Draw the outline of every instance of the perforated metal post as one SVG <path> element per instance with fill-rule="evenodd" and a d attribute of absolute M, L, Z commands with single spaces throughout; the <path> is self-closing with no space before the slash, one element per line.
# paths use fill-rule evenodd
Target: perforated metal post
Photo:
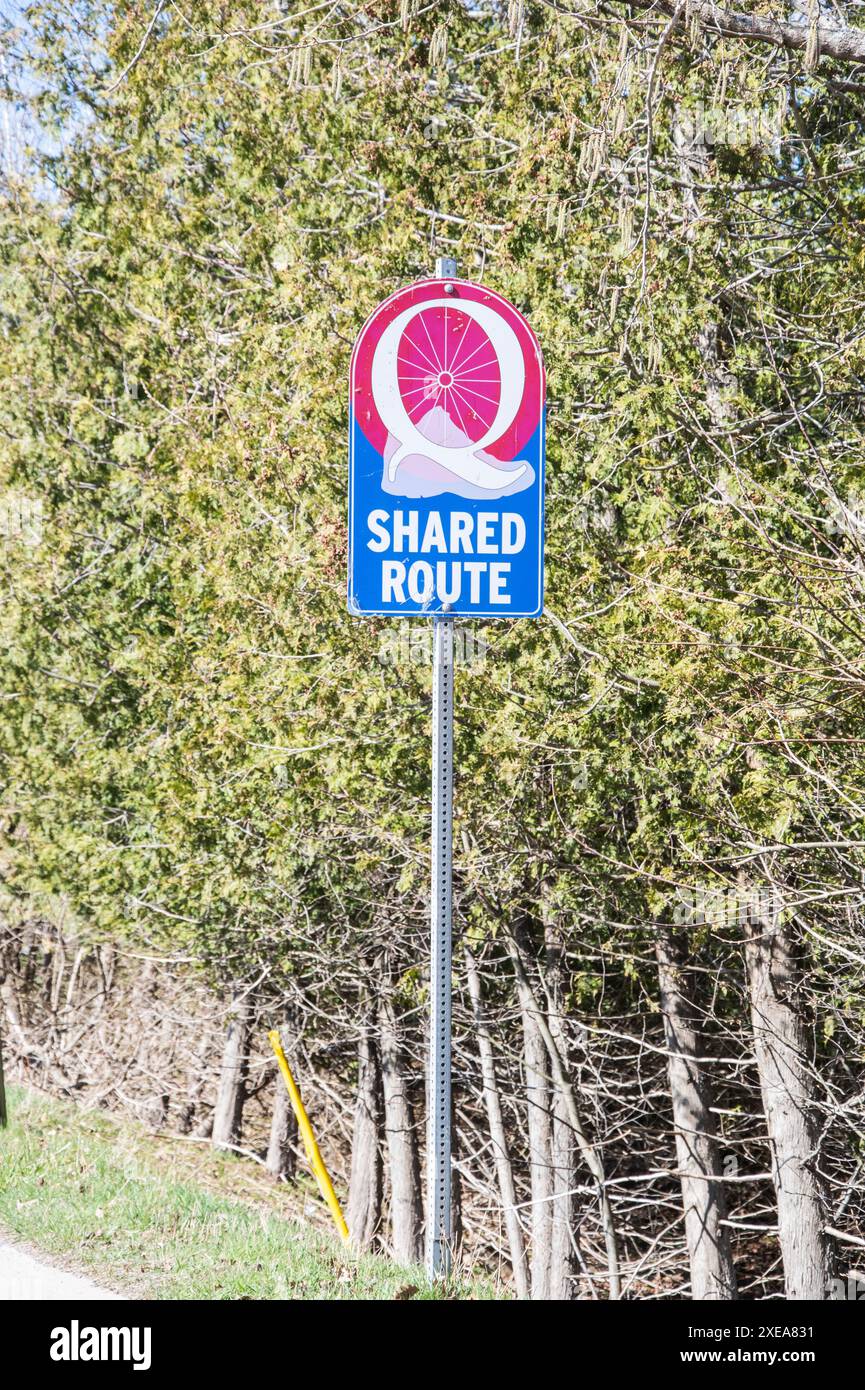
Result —
<path fill-rule="evenodd" d="M 427 1267 L 431 1280 L 446 1276 L 450 1267 L 451 1215 L 451 1005 L 453 721 L 454 676 L 453 663 L 453 618 L 443 615 L 433 617 L 433 709 L 432 768 L 433 778 L 432 823 L 431 967 L 431 985 L 428 1165 Z"/>
<path fill-rule="evenodd" d="M 427 1150 L 428 1160 L 426 1250 L 428 1275 L 433 1280 L 448 1276 L 451 1259 L 451 1048 L 452 848 L 454 659 L 453 618 L 445 612 L 433 615 L 431 909 L 431 989 Z M 436 277 L 447 280 L 456 276 L 456 262 L 448 257 L 436 261 Z"/>

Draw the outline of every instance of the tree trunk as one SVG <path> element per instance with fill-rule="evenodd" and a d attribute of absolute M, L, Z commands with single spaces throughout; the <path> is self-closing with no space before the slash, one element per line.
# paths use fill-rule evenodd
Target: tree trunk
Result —
<path fill-rule="evenodd" d="M 0 950 L 0 1128 L 5 1128 L 8 1123 L 8 1116 L 3 1059 L 3 1044 L 4 1004 L 2 987 L 6 982 L 5 952 Z"/>
<path fill-rule="evenodd" d="M 2 1029 L 0 1029 L 0 1128 L 5 1128 L 8 1120 L 5 1085 L 3 1062 L 3 1044 Z"/>
<path fill-rule="evenodd" d="M 529 1280 L 524 1237 L 518 1214 L 516 1192 L 502 1109 L 492 1044 L 483 1009 L 481 982 L 475 959 L 467 946 L 465 954 L 469 991 L 473 1006 L 480 1059 L 483 1093 L 507 1235 L 515 1286 L 518 1298 L 527 1299 L 529 1294 Z"/>
<path fill-rule="evenodd" d="M 694 1300 L 728 1300 L 737 1298 L 737 1287 L 726 1222 L 726 1198 L 722 1182 L 716 1180 L 720 1172 L 715 1120 L 711 1108 L 710 1085 L 702 1065 L 695 1060 L 700 1054 L 700 1042 L 693 1005 L 687 994 L 684 968 L 687 957 L 686 944 L 672 931 L 661 927 L 656 943 L 660 995 L 668 1053 L 668 1070 L 691 1280 L 691 1295 Z M 722 347 L 723 329 L 719 319 L 705 318 L 696 341 L 702 364 L 706 407 L 714 426 L 720 431 L 729 427 L 734 419 L 729 398 L 737 383 L 725 364 Z M 701 132 L 690 132 L 678 125 L 673 129 L 684 199 L 684 237 L 692 263 L 701 211 L 698 187 L 707 180 L 709 153 Z"/>
<path fill-rule="evenodd" d="M 574 1248 L 572 1234 L 574 1215 L 574 1190 L 577 1184 L 577 1172 L 574 1136 L 569 1123 L 567 1103 L 558 1087 L 553 1098 L 551 1134 L 551 1171 L 553 1191 L 551 1206 L 551 1236 L 548 1298 L 555 1301 L 572 1300 L 575 1296 L 574 1273 Z M 550 1005 L 549 1028 L 561 1057 L 567 1058 L 567 1041 L 562 1019 L 564 992 L 564 953 L 560 933 L 549 925 L 545 928 L 546 965 L 546 988 Z"/>
<path fill-rule="evenodd" d="M 294 1147 L 298 1134 L 297 1123 L 282 1075 L 277 1068 L 274 1083 L 275 1087 L 268 1146 L 266 1158 L 266 1170 L 274 1181 L 293 1181 L 296 1173 L 296 1155 Z"/>
<path fill-rule="evenodd" d="M 521 999 L 525 1075 L 528 1110 L 528 1145 L 532 1204 L 531 1273 L 531 1296 L 534 1301 L 550 1299 L 550 1269 L 552 1238 L 552 1199 L 553 1195 L 549 1066 L 544 1041 L 531 1009 L 527 1009 Z"/>
<path fill-rule="evenodd" d="M 711 1108 L 710 1082 L 699 1059 L 702 1049 L 693 1005 L 688 996 L 687 947 L 682 934 L 661 926 L 656 941 L 660 995 L 668 1057 L 668 1070 L 691 1280 L 691 1297 L 695 1300 L 729 1300 L 737 1298 L 737 1284 L 726 1223 L 727 1213 L 716 1134 L 716 1120 Z"/>
<path fill-rule="evenodd" d="M 457 1124 L 457 1115 L 459 1111 L 458 1095 L 456 1086 L 452 1085 L 451 1100 L 451 1158 L 452 1162 L 451 1175 L 451 1243 L 453 1260 L 456 1262 L 462 1244 L 463 1228 L 462 1180 L 460 1170 L 461 1148 L 460 1133 Z"/>
<path fill-rule="evenodd" d="M 375 1038 L 375 1009 L 367 1004 L 362 1020 L 358 1042 L 358 1076 L 352 1144 L 347 1220 L 353 1248 L 358 1251 L 371 1249 L 381 1226 L 383 1178 L 381 1145 L 382 1082 L 378 1051 Z"/>
<path fill-rule="evenodd" d="M 209 1134 L 212 1128 L 212 1117 L 202 1119 L 200 1112 L 201 1102 L 206 1086 L 208 1074 L 207 1062 L 210 1039 L 207 1032 L 203 1031 L 198 1045 L 187 1067 L 187 1076 L 184 1102 L 178 1118 L 178 1127 L 181 1134 L 193 1133 L 197 1118 L 200 1126 L 204 1123 L 207 1127 L 205 1133 L 195 1130 L 199 1138 Z"/>
<path fill-rule="evenodd" d="M 397 1033 L 397 1025 L 391 998 L 386 987 L 379 1004 L 380 1044 L 385 1116 L 385 1130 L 389 1163 L 391 1235 L 394 1258 L 398 1263 L 407 1265 L 420 1263 L 423 1255 L 420 1171 L 417 1137 L 405 1068 Z"/>
<path fill-rule="evenodd" d="M 241 1135 L 246 1077 L 248 1066 L 248 1044 L 251 1010 L 248 995 L 238 988 L 233 996 L 223 1055 L 212 1129 L 212 1143 L 215 1148 L 226 1148 L 238 1143 Z"/>
<path fill-rule="evenodd" d="M 745 923 L 746 957 L 756 1058 L 771 1153 L 771 1163 L 777 1206 L 779 1235 L 787 1300 L 825 1300 L 830 1297 L 830 1256 L 825 1233 L 824 1197 L 817 1169 L 817 1130 L 815 1120 L 815 1086 L 808 1058 L 808 1030 L 796 1002 L 795 993 L 799 976 L 791 937 L 774 910 Z"/>
<path fill-rule="evenodd" d="M 275 1087 L 268 1147 L 266 1158 L 266 1170 L 275 1181 L 293 1181 L 296 1173 L 296 1146 L 298 1139 L 298 1126 L 282 1074 L 277 1066 L 273 1083 Z M 282 1047 L 291 1066 L 295 1060 L 295 1043 L 297 1035 L 296 1017 L 292 1007 L 284 1009 L 281 1036 Z"/>
<path fill-rule="evenodd" d="M 591 1174 L 597 1187 L 601 1221 L 607 1257 L 610 1300 L 618 1300 L 621 1296 L 621 1279 L 619 1267 L 618 1242 L 614 1212 L 607 1189 L 603 1158 L 589 1138 L 584 1127 L 574 1088 L 570 1081 L 561 1052 L 552 1033 L 548 1019 L 536 995 L 529 977 L 520 944 L 520 935 L 518 927 L 510 938 L 509 944 L 522 1006 L 532 1012 L 546 1047 L 556 1096 L 563 1100 L 569 1124 L 583 1162 Z"/>

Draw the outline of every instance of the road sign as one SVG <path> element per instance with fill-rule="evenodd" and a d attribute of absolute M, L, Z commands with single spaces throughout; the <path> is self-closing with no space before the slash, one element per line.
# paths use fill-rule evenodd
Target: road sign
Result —
<path fill-rule="evenodd" d="M 433 615 L 437 613 L 481 617 L 537 617 L 543 608 L 543 533 L 545 380 L 541 349 L 527 321 L 506 299 L 483 286 L 465 281 L 429 278 L 396 292 L 376 309 L 359 333 L 351 362 L 348 610 L 358 615 Z"/>
<path fill-rule="evenodd" d="M 456 262 L 445 257 L 437 262 L 436 276 L 395 293 L 375 310 L 361 331 L 352 355 L 349 532 L 349 610 L 358 615 L 429 615 L 433 622 L 430 1019 L 428 1081 L 427 1201 L 427 1269 L 433 1280 L 448 1275 L 451 1262 L 451 1050 L 453 726 L 453 617 L 538 617 L 543 606 L 544 370 L 540 347 L 525 319 L 505 299 L 484 287 L 456 279 Z"/>

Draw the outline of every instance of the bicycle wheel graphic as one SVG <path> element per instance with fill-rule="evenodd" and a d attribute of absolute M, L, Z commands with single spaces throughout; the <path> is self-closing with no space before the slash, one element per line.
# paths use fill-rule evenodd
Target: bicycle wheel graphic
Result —
<path fill-rule="evenodd" d="M 489 337 L 477 321 L 454 306 L 432 306 L 417 313 L 408 324 L 400 341 L 397 358 L 397 383 L 405 410 L 421 435 L 433 442 L 449 447 L 456 447 L 468 440 L 474 442 L 486 434 L 495 418 L 501 396 L 502 385 L 498 359 Z"/>

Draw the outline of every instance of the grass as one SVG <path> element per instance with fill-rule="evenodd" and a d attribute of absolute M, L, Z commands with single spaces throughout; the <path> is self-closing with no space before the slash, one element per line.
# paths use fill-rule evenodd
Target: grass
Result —
<path fill-rule="evenodd" d="M 495 1297 L 489 1285 L 458 1283 L 431 1291 L 420 1270 L 406 1270 L 379 1256 L 354 1257 L 332 1235 L 279 1212 L 288 1191 L 245 1182 L 243 1170 L 251 1165 L 228 1155 L 216 1155 L 170 1139 L 155 1140 L 141 1128 L 26 1089 L 10 1087 L 8 1128 L 0 1131 L 0 1225 L 7 1233 L 114 1290 L 135 1297 L 184 1300 L 291 1299 L 370 1300 Z M 248 1187 L 249 1197 L 233 1195 L 238 1185 Z"/>

